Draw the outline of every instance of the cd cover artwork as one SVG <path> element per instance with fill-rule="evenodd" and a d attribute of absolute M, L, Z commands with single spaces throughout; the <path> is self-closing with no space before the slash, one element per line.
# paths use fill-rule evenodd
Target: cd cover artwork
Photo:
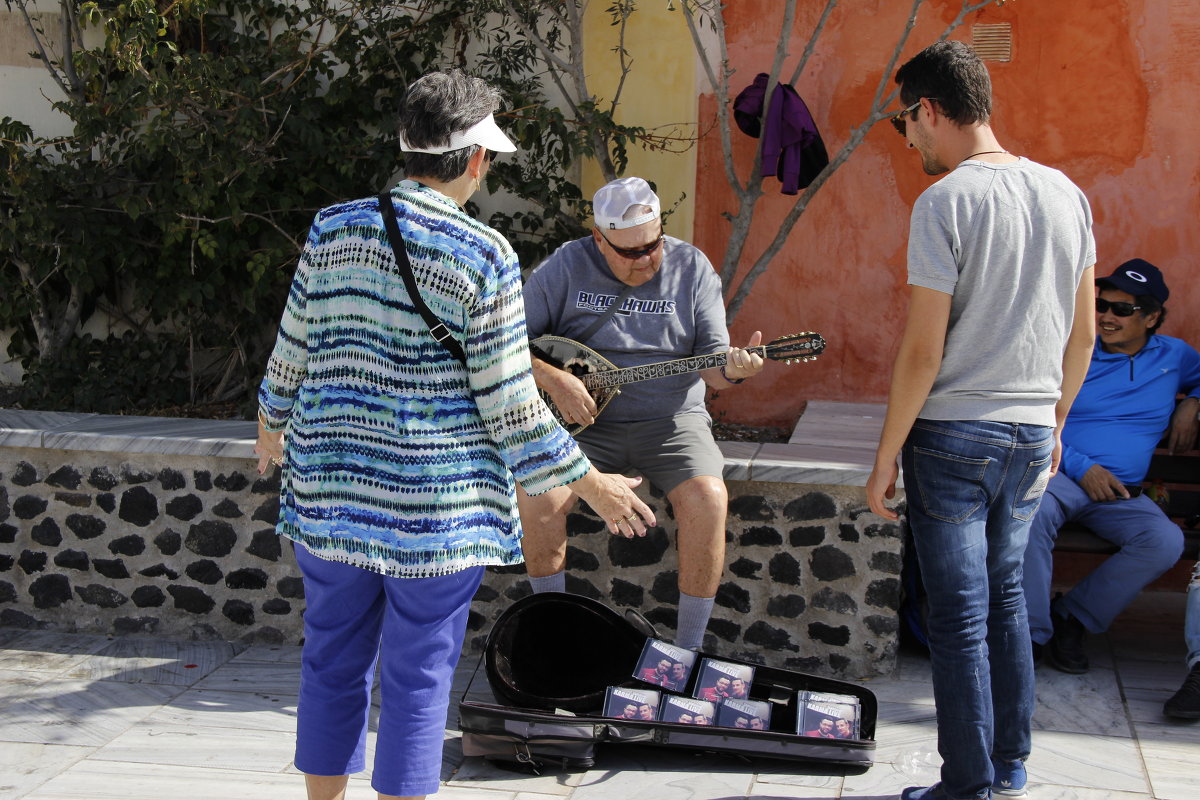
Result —
<path fill-rule="evenodd" d="M 749 699 L 754 672 L 754 668 L 748 665 L 732 663 L 710 658 L 702 658 L 698 670 L 698 676 L 693 697 L 711 702 L 719 702 L 727 698 L 743 700 Z"/>
<path fill-rule="evenodd" d="M 660 702 L 660 693 L 652 689 L 617 687 L 607 687 L 603 715 L 611 718 L 646 721 L 653 721 L 657 719 Z"/>
<path fill-rule="evenodd" d="M 660 715 L 660 720 L 673 723 L 695 725 L 713 725 L 716 704 L 706 701 L 672 695 L 666 695 L 663 699 Z"/>
<path fill-rule="evenodd" d="M 797 734 L 810 737 L 832 739 L 859 739 L 860 704 L 822 702 L 809 699 L 800 701 L 799 712 L 797 716 Z"/>
<path fill-rule="evenodd" d="M 717 708 L 717 725 L 721 727 L 754 730 L 769 730 L 771 710 L 770 703 L 763 701 L 742 700 L 727 698 Z"/>
<path fill-rule="evenodd" d="M 684 691 L 698 655 L 693 651 L 651 638 L 646 641 L 633 675 L 638 680 L 672 691 L 680 692 Z"/>

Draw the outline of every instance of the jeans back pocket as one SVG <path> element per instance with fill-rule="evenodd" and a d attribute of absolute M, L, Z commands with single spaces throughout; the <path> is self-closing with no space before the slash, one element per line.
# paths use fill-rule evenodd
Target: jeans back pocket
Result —
<path fill-rule="evenodd" d="M 915 482 L 923 512 L 929 516 L 948 523 L 960 523 L 967 519 L 986 503 L 984 478 L 991 459 L 987 457 L 970 457 L 917 446 L 912 446 L 912 459 L 915 472 Z"/>
<path fill-rule="evenodd" d="M 1029 462 L 1018 488 L 1013 497 L 1012 518 L 1023 521 L 1030 521 L 1037 512 L 1051 476 L 1050 471 L 1052 454 Z"/>

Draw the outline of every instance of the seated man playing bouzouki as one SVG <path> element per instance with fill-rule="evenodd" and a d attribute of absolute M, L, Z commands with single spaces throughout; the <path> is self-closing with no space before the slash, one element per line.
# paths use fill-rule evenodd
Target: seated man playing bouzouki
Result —
<path fill-rule="evenodd" d="M 577 434 L 577 442 L 598 469 L 615 472 L 636 469 L 663 491 L 673 508 L 678 530 L 680 600 L 675 644 L 692 650 L 701 647 L 724 563 L 725 524 L 728 498 L 722 476 L 724 459 L 713 438 L 705 403 L 705 385 L 724 390 L 761 371 L 764 359 L 759 353 L 729 346 L 720 281 L 709 260 L 696 247 L 663 233 L 659 198 L 642 178 L 624 178 L 605 185 L 594 196 L 595 227 L 591 236 L 564 244 L 533 272 L 524 287 L 528 333 L 532 339 L 547 334 L 579 340 L 620 368 L 729 351 L 724 366 L 629 384 L 606 406 L 600 420 L 595 400 L 576 375 L 533 357 L 533 373 L 539 389 L 548 395 L 565 424 L 589 426 Z M 569 491 L 554 490 L 532 497 L 518 491 L 526 563 L 533 591 L 565 591 L 566 517 L 576 500 Z M 756 330 L 747 347 L 758 347 L 763 336 Z"/>

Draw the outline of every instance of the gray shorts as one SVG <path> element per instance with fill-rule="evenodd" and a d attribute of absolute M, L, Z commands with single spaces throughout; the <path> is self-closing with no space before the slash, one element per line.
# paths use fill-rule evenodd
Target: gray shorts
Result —
<path fill-rule="evenodd" d="M 684 413 L 673 417 L 641 422 L 607 422 L 600 420 L 577 435 L 577 443 L 599 471 L 611 473 L 639 472 L 664 493 L 668 493 L 685 480 L 699 476 L 723 477 L 724 458 L 712 435 L 710 419 L 704 413 Z"/>

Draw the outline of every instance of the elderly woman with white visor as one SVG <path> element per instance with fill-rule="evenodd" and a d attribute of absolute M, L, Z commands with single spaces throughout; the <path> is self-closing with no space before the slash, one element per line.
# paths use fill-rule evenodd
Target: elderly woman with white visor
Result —
<path fill-rule="evenodd" d="M 378 657 L 381 700 L 372 784 L 380 798 L 420 797 L 437 792 L 451 680 L 461 649 L 469 607 L 486 565 L 509 565 L 522 560 L 514 482 L 533 495 L 566 484 L 626 536 L 643 532 L 654 516 L 632 490 L 639 480 L 598 473 L 540 400 L 530 373 L 519 267 L 511 247 L 499 234 L 464 213 L 462 206 L 479 187 L 494 154 L 516 149 L 492 119 L 499 95 L 482 81 L 456 70 L 423 76 L 408 88 L 399 122 L 408 178 L 384 195 L 337 204 L 317 213 L 297 269 L 259 397 L 259 471 L 282 464 L 278 533 L 292 541 L 307 593 L 295 763 L 313 800 L 344 798 L 349 774 L 365 768 L 365 746 L 375 664 Z M 404 282 L 405 261 L 421 298 L 436 319 L 433 333 Z M 397 224 L 390 238 L 384 218 L 389 209 Z"/>

